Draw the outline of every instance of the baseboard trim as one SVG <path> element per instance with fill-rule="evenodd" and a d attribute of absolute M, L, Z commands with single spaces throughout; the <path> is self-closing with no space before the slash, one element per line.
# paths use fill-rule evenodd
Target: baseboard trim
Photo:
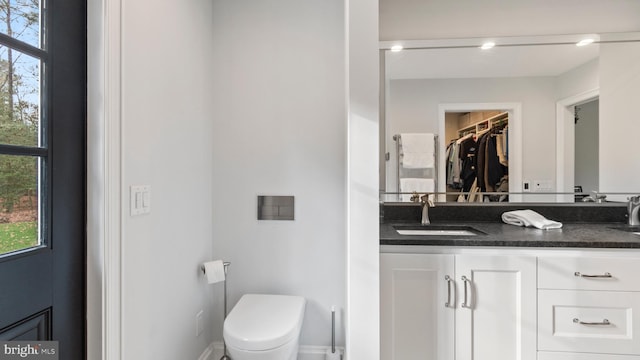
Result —
<path fill-rule="evenodd" d="M 211 343 L 203 352 L 199 357 L 198 360 L 213 360 L 217 357 L 213 356 L 214 355 L 216 343 Z M 221 352 L 222 354 L 222 349 Z M 222 356 L 221 354 L 220 357 Z"/>
<path fill-rule="evenodd" d="M 298 360 L 325 360 L 325 355 L 327 351 L 331 347 L 325 346 L 302 345 L 299 347 Z M 224 347 L 222 342 L 213 342 L 207 347 L 198 360 L 219 360 L 223 355 L 223 349 Z M 338 351 L 344 354 L 344 347 L 336 347 L 336 351 Z"/>

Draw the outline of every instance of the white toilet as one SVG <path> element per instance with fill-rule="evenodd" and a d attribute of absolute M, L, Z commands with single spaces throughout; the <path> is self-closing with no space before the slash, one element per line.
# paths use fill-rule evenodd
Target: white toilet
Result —
<path fill-rule="evenodd" d="M 297 360 L 299 338 L 304 316 L 306 300 L 298 296 L 245 294 L 239 301 L 228 315 L 224 322 L 223 335 L 229 354 L 233 360 Z"/>

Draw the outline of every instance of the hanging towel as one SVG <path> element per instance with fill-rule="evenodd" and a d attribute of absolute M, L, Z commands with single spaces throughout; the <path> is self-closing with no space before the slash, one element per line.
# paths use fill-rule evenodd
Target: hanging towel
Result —
<path fill-rule="evenodd" d="M 435 190 L 435 183 L 434 179 L 414 178 L 400 178 L 400 188 L 401 192 L 416 192 L 420 194 L 429 193 L 433 193 Z M 402 194 L 402 201 L 406 202 L 410 201 L 411 194 Z"/>
<path fill-rule="evenodd" d="M 405 168 L 433 168 L 435 165 L 435 147 L 434 134 L 430 133 L 406 133 L 401 135 L 402 166 Z"/>
<path fill-rule="evenodd" d="M 536 212 L 532 210 L 518 210 L 516 211 L 512 211 L 506 212 L 502 214 L 502 219 L 505 223 L 518 226 L 529 226 L 534 227 L 545 230 L 562 228 L 562 223 L 554 221 L 547 219 L 543 216 Z"/>

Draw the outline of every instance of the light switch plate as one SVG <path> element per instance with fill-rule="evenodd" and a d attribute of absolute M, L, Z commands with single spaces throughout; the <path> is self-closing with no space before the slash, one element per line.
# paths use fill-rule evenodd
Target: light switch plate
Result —
<path fill-rule="evenodd" d="M 131 185 L 130 188 L 130 210 L 131 216 L 136 216 L 144 214 L 150 213 L 151 209 L 150 199 L 151 197 L 150 190 L 150 185 Z"/>

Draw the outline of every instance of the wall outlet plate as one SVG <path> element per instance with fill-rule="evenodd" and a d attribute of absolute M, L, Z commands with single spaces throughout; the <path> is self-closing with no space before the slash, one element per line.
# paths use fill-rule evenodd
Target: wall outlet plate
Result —
<path fill-rule="evenodd" d="M 548 192 L 552 191 L 552 181 L 550 180 L 534 180 L 534 190 L 538 192 Z"/>

